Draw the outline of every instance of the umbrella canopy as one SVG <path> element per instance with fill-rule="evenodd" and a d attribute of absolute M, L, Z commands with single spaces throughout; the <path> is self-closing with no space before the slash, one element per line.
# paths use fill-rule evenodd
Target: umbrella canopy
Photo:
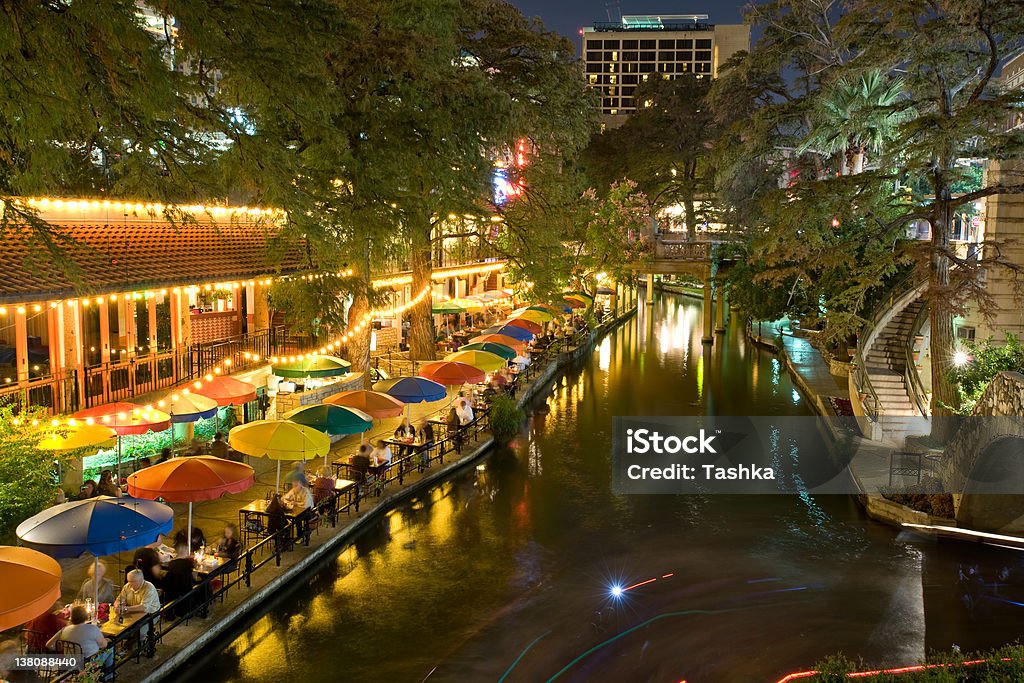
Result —
<path fill-rule="evenodd" d="M 519 352 L 525 349 L 526 343 L 520 340 L 506 335 L 498 334 L 485 334 L 472 338 L 470 341 L 471 344 L 484 343 L 492 343 L 511 348 Z"/>
<path fill-rule="evenodd" d="M 444 360 L 468 364 L 485 372 L 497 370 L 505 367 L 507 363 L 506 359 L 501 356 L 486 351 L 474 350 L 460 351 L 447 355 Z"/>
<path fill-rule="evenodd" d="M 326 455 L 330 449 L 331 442 L 327 435 L 313 428 L 286 420 L 260 420 L 232 428 L 229 433 L 228 442 L 232 448 L 247 455 L 259 457 L 268 457 L 275 460 L 305 460 Z"/>
<path fill-rule="evenodd" d="M 111 427 L 119 436 L 144 434 L 149 431 L 160 432 L 170 427 L 170 416 L 160 410 L 148 409 L 130 403 L 118 402 L 85 409 L 74 414 L 74 418 L 90 420 Z"/>
<path fill-rule="evenodd" d="M 563 305 L 559 306 L 555 306 L 551 304 L 543 303 L 539 304 L 530 305 L 526 310 L 533 310 L 542 311 L 548 313 L 554 317 L 556 317 L 564 313 L 568 312 L 567 307 Z"/>
<path fill-rule="evenodd" d="M 615 290 L 611 288 L 607 287 L 600 287 L 595 291 L 599 295 L 611 295 L 615 294 Z"/>
<path fill-rule="evenodd" d="M 566 305 L 573 309 L 585 308 L 586 304 L 582 301 L 577 299 L 566 298 Z"/>
<path fill-rule="evenodd" d="M 200 419 L 207 419 L 215 416 L 218 406 L 217 401 L 202 395 L 189 392 L 176 393 L 169 397 L 164 399 L 163 409 L 170 415 L 170 423 L 183 423 L 194 422 Z"/>
<path fill-rule="evenodd" d="M 77 557 L 86 551 L 99 556 L 130 550 L 156 542 L 159 536 L 170 532 L 173 525 L 173 512 L 169 506 L 154 501 L 135 498 L 113 498 L 106 495 L 84 500 L 69 502 L 48 508 L 18 525 L 16 533 L 23 544 L 46 553 L 54 558 Z"/>
<path fill-rule="evenodd" d="M 493 300 L 506 298 L 508 296 L 503 291 L 497 290 L 490 290 L 474 296 L 477 296 L 486 301 L 493 301 Z"/>
<path fill-rule="evenodd" d="M 537 335 L 534 332 L 521 326 L 507 324 L 496 328 L 495 334 L 511 337 L 523 342 L 527 342 Z"/>
<path fill-rule="evenodd" d="M 419 374 L 424 377 L 434 382 L 449 386 L 458 386 L 464 384 L 475 384 L 483 381 L 485 377 L 485 372 L 463 362 L 457 362 L 445 360 L 426 364 L 420 368 Z"/>
<path fill-rule="evenodd" d="M 513 318 L 506 321 L 504 329 L 510 326 L 522 328 L 534 334 L 540 334 L 543 329 L 540 324 L 530 320 L 522 318 Z M 500 332 L 504 334 L 507 332 Z"/>
<path fill-rule="evenodd" d="M 322 432 L 333 435 L 346 435 L 364 432 L 373 427 L 373 420 L 372 416 L 356 408 L 340 405 L 321 404 L 301 407 L 284 413 L 282 417 L 293 422 L 310 427 Z"/>
<path fill-rule="evenodd" d="M 384 392 L 406 404 L 438 401 L 444 399 L 447 393 L 445 387 L 438 383 L 422 377 L 401 377 L 383 381 L 373 386 L 375 390 Z"/>
<path fill-rule="evenodd" d="M 62 571 L 58 562 L 52 558 L 32 549 L 20 547 L 0 546 L 0 584 L 11 588 L 0 593 L 0 631 L 24 624 L 46 612 L 61 595 L 61 581 Z"/>
<path fill-rule="evenodd" d="M 350 407 L 357 409 L 374 418 L 382 418 L 400 416 L 404 409 L 404 404 L 386 393 L 366 390 L 353 390 L 332 395 L 324 400 L 325 404 Z"/>
<path fill-rule="evenodd" d="M 465 312 L 465 308 L 451 301 L 446 301 L 438 303 L 432 305 L 432 314 L 439 314 L 460 313 Z"/>
<path fill-rule="evenodd" d="M 104 425 L 80 422 L 73 424 L 69 424 L 58 431 L 54 431 L 36 445 L 40 450 L 65 451 L 91 447 L 109 447 L 113 445 L 117 435 L 113 428 Z"/>
<path fill-rule="evenodd" d="M 485 308 L 486 306 L 485 302 L 475 297 L 462 297 L 451 300 L 451 303 L 461 307 L 466 310 L 479 310 Z"/>
<path fill-rule="evenodd" d="M 563 298 L 568 299 L 575 299 L 581 301 L 587 305 L 592 304 L 594 300 L 594 297 L 582 291 L 571 291 L 563 293 Z"/>
<path fill-rule="evenodd" d="M 281 377 L 292 378 L 317 377 L 318 378 L 339 376 L 348 373 L 351 367 L 351 363 L 339 357 L 328 355 L 318 355 L 307 358 L 300 358 L 293 362 L 283 362 L 272 366 L 273 374 Z"/>
<path fill-rule="evenodd" d="M 203 382 L 201 387 L 193 392 L 214 400 L 218 406 L 243 405 L 256 399 L 256 389 L 255 385 L 228 376 L 216 376 L 212 381 Z"/>
<path fill-rule="evenodd" d="M 172 502 L 192 502 L 216 499 L 225 494 L 243 492 L 255 484 L 254 469 L 248 465 L 212 456 L 203 455 L 170 459 L 134 473 L 128 477 L 128 490 L 130 495 L 140 498 L 154 499 L 159 497 Z"/>
<path fill-rule="evenodd" d="M 554 319 L 554 315 L 544 310 L 527 309 L 517 314 L 513 314 L 511 320 L 524 320 L 539 324 L 539 325 L 550 321 Z"/>
<path fill-rule="evenodd" d="M 477 342 L 464 345 L 459 349 L 460 352 L 467 351 L 481 351 L 491 353 L 499 356 L 505 359 L 506 361 L 514 359 L 517 354 L 516 349 L 502 344 L 491 342 Z"/>

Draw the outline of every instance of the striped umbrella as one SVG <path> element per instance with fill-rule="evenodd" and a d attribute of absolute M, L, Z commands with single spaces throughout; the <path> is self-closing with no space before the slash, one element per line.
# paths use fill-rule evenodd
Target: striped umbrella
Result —
<path fill-rule="evenodd" d="M 513 348 L 505 345 L 492 342 L 484 342 L 482 343 L 470 343 L 462 346 L 458 351 L 482 351 L 494 354 L 502 357 L 507 361 L 514 359 L 518 352 Z"/>

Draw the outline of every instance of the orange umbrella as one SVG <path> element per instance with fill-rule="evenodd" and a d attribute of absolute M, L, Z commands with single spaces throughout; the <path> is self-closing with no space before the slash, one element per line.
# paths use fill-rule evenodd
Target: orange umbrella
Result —
<path fill-rule="evenodd" d="M 212 456 L 194 456 L 192 457 L 174 458 L 136 472 L 128 477 L 128 492 L 133 497 L 151 499 L 161 498 L 170 502 L 189 502 L 188 543 L 191 549 L 192 507 L 194 501 L 212 500 L 228 493 L 241 493 L 255 484 L 254 469 L 248 465 Z"/>
<path fill-rule="evenodd" d="M 201 382 L 201 388 L 195 388 L 193 392 L 216 401 L 218 406 L 243 405 L 256 399 L 256 385 L 226 376 L 217 376 L 209 381 Z"/>
<path fill-rule="evenodd" d="M 388 417 L 395 417 L 401 415 L 406 407 L 402 402 L 385 393 L 367 390 L 351 390 L 332 395 L 324 400 L 325 404 L 351 407 L 361 410 L 376 419 Z"/>
<path fill-rule="evenodd" d="M 485 379 L 486 373 L 478 368 L 463 362 L 453 361 L 435 361 L 422 366 L 419 371 L 419 375 L 435 382 L 449 386 L 459 386 L 465 384 L 475 384 L 481 382 Z"/>
<path fill-rule="evenodd" d="M 527 344 L 510 336 L 499 334 L 484 334 L 470 339 L 470 343 L 497 343 L 511 348 L 521 353 L 525 350 Z"/>
<path fill-rule="evenodd" d="M 46 612 L 61 595 L 61 567 L 56 560 L 40 552 L 24 547 L 0 546 L 0 585 L 7 586 L 11 589 L 0 592 L 0 631 L 21 625 Z"/>

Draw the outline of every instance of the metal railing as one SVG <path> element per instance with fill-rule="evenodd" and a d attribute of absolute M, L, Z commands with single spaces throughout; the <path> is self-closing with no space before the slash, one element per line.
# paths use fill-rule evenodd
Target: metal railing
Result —
<path fill-rule="evenodd" d="M 77 411 L 80 405 L 80 399 L 76 371 L 70 370 L 62 373 L 47 375 L 29 380 L 23 384 L 14 383 L 0 388 L 0 405 L 10 405 L 17 414 L 31 405 L 45 408 L 53 415 Z"/>
<path fill-rule="evenodd" d="M 866 353 L 868 352 L 869 340 L 873 341 L 872 333 L 895 303 L 911 292 L 922 287 L 923 283 L 911 273 L 890 290 L 889 296 L 876 306 L 871 316 L 862 327 L 858 340 L 852 370 L 854 386 L 858 393 L 858 398 L 869 420 L 876 421 L 881 411 L 881 401 L 871 382 L 866 366 Z"/>
<path fill-rule="evenodd" d="M 289 340 L 286 326 L 278 325 L 269 328 L 210 342 L 194 344 L 190 348 L 193 376 L 201 376 L 224 360 L 230 358 L 237 367 L 241 365 L 245 353 L 255 354 L 262 358 L 284 354 L 289 345 Z"/>
<path fill-rule="evenodd" d="M 928 416 L 930 412 L 928 393 L 924 387 L 914 359 L 914 351 L 915 339 L 922 328 L 929 313 L 928 305 L 923 305 L 916 315 L 907 338 L 905 348 L 905 358 L 904 379 L 908 392 L 920 415 Z"/>
<path fill-rule="evenodd" d="M 162 353 L 132 357 L 123 361 L 111 361 L 84 369 L 85 389 L 85 407 L 130 399 L 136 396 L 169 387 L 193 377 L 189 351 L 172 350 Z"/>

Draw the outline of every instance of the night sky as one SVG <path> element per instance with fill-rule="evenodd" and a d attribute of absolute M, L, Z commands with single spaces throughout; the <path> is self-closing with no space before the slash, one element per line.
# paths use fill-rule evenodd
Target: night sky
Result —
<path fill-rule="evenodd" d="M 574 39 L 578 46 L 578 32 L 580 28 L 595 21 L 607 21 L 609 10 L 613 18 L 617 19 L 619 14 L 633 15 L 652 14 L 707 14 L 711 23 L 725 24 L 742 23 L 741 11 L 746 2 L 741 0 L 640 0 L 536 0 L 508 0 L 528 16 L 539 16 L 547 27 Z"/>

